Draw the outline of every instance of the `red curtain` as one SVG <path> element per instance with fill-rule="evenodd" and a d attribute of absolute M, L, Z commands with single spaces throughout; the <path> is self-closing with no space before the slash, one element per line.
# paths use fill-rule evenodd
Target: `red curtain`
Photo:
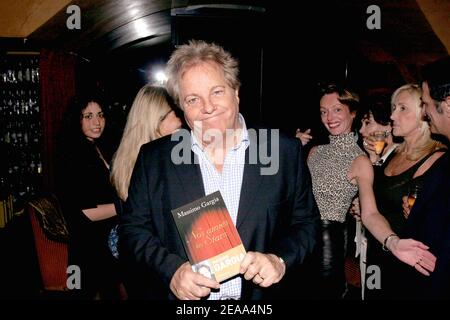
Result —
<path fill-rule="evenodd" d="M 44 191 L 54 192 L 54 167 L 53 154 L 55 151 L 56 136 L 59 131 L 63 115 L 70 100 L 75 94 L 75 77 L 76 57 L 70 54 L 43 49 L 40 58 L 40 74 L 41 96 L 41 119 L 43 135 L 43 177 Z"/>

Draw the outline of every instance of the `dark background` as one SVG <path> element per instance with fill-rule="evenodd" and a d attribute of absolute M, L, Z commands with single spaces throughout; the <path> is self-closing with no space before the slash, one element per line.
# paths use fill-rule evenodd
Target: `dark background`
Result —
<path fill-rule="evenodd" d="M 203 39 L 221 44 L 240 60 L 241 69 L 241 111 L 249 125 L 264 125 L 277 128 L 293 136 L 296 128 L 313 128 L 314 145 L 326 139 L 326 133 L 319 120 L 318 84 L 329 81 L 345 81 L 364 97 L 373 93 L 383 93 L 389 95 L 401 84 L 420 81 L 420 70 L 423 65 L 448 55 L 448 43 L 444 43 L 438 36 L 416 0 L 321 0 L 309 1 L 253 0 L 228 1 L 182 0 L 76 0 L 70 2 L 81 8 L 81 30 L 68 30 L 66 26 L 67 14 L 64 7 L 46 22 L 26 36 L 13 38 L 0 37 L 0 57 L 32 53 L 39 56 L 41 73 L 40 98 L 42 133 L 42 193 L 52 192 L 54 144 L 59 131 L 60 121 L 71 97 L 87 88 L 95 88 L 108 96 L 108 130 L 112 137 L 111 150 L 118 144 L 129 108 L 140 87 L 153 80 L 152 73 L 163 68 L 174 48 L 190 39 Z M 0 229 L 0 298 L 24 298 L 49 297 L 42 295 L 33 237 L 27 214 L 13 218 L 7 228 Z M 381 30 L 370 30 L 366 27 L 367 7 L 374 4 L 381 8 Z M 440 11 L 449 9 L 448 0 L 432 0 L 440 5 Z M 136 26 L 138 22 L 147 26 L 145 33 L 138 32 Z M 0 12 L 7 12 L 1 7 L 14 1 L 0 2 Z M 0 65 L 1 72 L 6 67 Z"/>

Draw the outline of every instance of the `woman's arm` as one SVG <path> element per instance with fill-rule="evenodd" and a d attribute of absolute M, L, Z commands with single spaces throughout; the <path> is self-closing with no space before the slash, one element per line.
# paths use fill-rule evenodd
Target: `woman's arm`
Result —
<path fill-rule="evenodd" d="M 352 165 L 353 176 L 356 180 L 358 186 L 361 209 L 361 217 L 365 226 L 381 244 L 387 236 L 393 233 L 386 219 L 378 211 L 373 191 L 373 168 L 367 156 L 359 156 L 354 161 Z"/>
<path fill-rule="evenodd" d="M 96 208 L 84 209 L 81 211 L 92 221 L 97 221 L 106 219 L 112 217 L 116 215 L 116 211 L 115 207 L 113 203 L 109 203 L 111 204 L 105 204 L 97 205 L 97 207 Z"/>
<path fill-rule="evenodd" d="M 383 244 L 383 248 L 391 252 L 400 260 L 405 263 L 416 268 L 416 270 L 425 275 L 429 275 L 429 271 L 433 271 L 435 266 L 436 258 L 428 251 L 428 247 L 422 243 L 411 239 L 401 239 L 394 233 L 386 219 L 379 212 L 377 208 L 372 186 L 373 184 L 373 169 L 369 159 L 365 156 L 360 156 L 355 159 L 351 169 L 353 173 L 358 185 L 361 208 L 361 217 L 364 225 L 379 242 Z"/>
<path fill-rule="evenodd" d="M 317 146 L 315 146 L 311 148 L 309 152 L 307 157 L 307 161 L 309 160 L 312 155 L 316 152 L 317 148 Z"/>

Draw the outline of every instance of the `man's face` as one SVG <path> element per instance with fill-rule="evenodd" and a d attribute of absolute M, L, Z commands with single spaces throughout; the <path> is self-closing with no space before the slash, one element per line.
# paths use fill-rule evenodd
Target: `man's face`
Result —
<path fill-rule="evenodd" d="M 238 91 L 231 88 L 226 81 L 222 70 L 215 62 L 203 62 L 188 69 L 182 74 L 180 85 L 180 103 L 184 112 L 186 120 L 191 129 L 195 132 L 201 128 L 202 136 L 196 136 L 203 142 L 205 131 L 212 129 L 224 136 L 227 129 L 235 129 L 239 128 L 238 114 L 239 110 L 239 102 Z"/>
<path fill-rule="evenodd" d="M 437 103 L 431 98 L 429 88 L 427 83 L 423 81 L 422 86 L 422 98 L 423 108 L 424 112 L 429 119 L 430 123 L 430 128 L 432 133 L 441 134 L 445 134 L 447 124 L 445 122 L 445 116 L 441 108 L 435 104 Z"/>

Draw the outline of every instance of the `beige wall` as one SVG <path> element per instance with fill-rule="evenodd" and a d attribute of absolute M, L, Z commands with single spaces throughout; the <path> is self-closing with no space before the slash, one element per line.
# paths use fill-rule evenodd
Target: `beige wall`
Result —
<path fill-rule="evenodd" d="M 72 1 L 68 0 L 0 0 L 0 37 L 26 37 L 52 17 L 55 14 L 60 10 L 68 5 Z"/>
<path fill-rule="evenodd" d="M 432 28 L 443 44 L 446 48 L 448 53 L 450 54 L 450 0 L 416 0 L 416 1 L 430 24 Z"/>

